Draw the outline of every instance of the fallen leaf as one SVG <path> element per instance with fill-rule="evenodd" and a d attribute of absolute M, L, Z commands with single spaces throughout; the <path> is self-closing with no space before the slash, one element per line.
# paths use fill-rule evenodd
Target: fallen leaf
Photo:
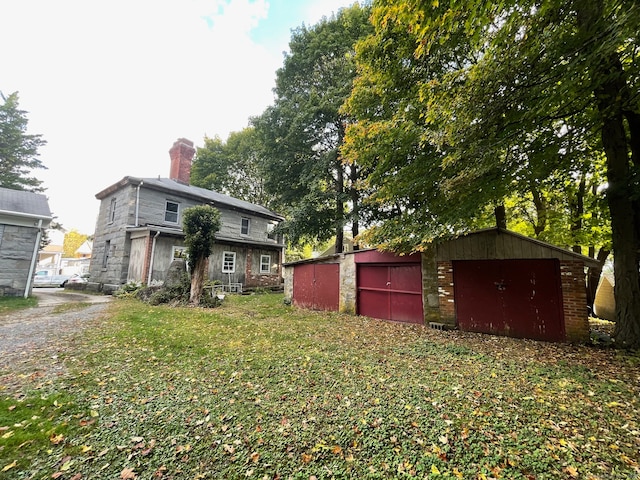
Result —
<path fill-rule="evenodd" d="M 58 435 L 52 434 L 50 438 L 50 442 L 55 445 L 57 445 L 59 444 L 64 440 L 64 436 L 61 434 Z"/>
<path fill-rule="evenodd" d="M 17 466 L 17 462 L 14 460 L 12 463 L 8 464 L 3 467 L 2 472 L 5 472 L 16 466 Z"/>
<path fill-rule="evenodd" d="M 313 457 L 312 455 L 303 453 L 302 456 L 302 460 L 304 464 L 309 463 L 312 461 Z"/>
<path fill-rule="evenodd" d="M 440 472 L 436 465 L 432 464 L 431 467 L 431 473 L 435 475 L 440 475 Z"/>
<path fill-rule="evenodd" d="M 129 468 L 126 468 L 121 471 L 120 475 L 120 479 L 123 480 L 134 480 L 137 478 L 135 473 L 133 469 Z"/>
<path fill-rule="evenodd" d="M 572 478 L 577 478 L 578 476 L 578 472 L 576 468 L 572 466 L 569 466 L 565 468 L 565 472 L 569 474 Z"/>

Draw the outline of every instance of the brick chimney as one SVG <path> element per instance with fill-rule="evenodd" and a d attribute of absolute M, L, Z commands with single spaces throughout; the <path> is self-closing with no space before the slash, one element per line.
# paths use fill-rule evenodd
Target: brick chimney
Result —
<path fill-rule="evenodd" d="M 190 176 L 192 160 L 196 150 L 195 149 L 192 141 L 180 137 L 173 145 L 169 151 L 171 160 L 170 178 L 181 183 L 188 185 L 190 184 Z"/>

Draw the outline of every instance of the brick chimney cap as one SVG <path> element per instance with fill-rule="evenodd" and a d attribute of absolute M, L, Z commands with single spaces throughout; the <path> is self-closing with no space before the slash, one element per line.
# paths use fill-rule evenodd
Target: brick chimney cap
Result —
<path fill-rule="evenodd" d="M 193 147 L 194 145 L 193 141 L 189 140 L 185 138 L 179 138 L 174 142 L 173 146 L 176 146 L 180 144 L 184 144 L 190 147 Z"/>

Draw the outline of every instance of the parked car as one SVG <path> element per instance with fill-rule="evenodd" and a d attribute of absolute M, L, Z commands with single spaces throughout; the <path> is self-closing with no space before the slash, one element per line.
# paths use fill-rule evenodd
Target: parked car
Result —
<path fill-rule="evenodd" d="M 88 274 L 84 274 L 80 275 L 78 274 L 74 274 L 68 279 L 67 283 L 87 283 L 89 275 Z"/>
<path fill-rule="evenodd" d="M 33 287 L 64 287 L 69 279 L 71 278 L 71 275 L 55 275 L 48 271 L 44 270 L 42 271 L 38 271 L 34 276 Z"/>

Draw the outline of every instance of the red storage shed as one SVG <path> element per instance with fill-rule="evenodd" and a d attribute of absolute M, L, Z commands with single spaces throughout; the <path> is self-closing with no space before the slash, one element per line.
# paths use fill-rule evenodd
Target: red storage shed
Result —
<path fill-rule="evenodd" d="M 467 331 L 549 341 L 589 341 L 589 329 L 586 299 L 585 267 L 598 265 L 595 260 L 558 247 L 499 228 L 491 228 L 451 239 L 434 242 L 426 251 L 409 255 L 401 255 L 373 250 L 359 251 L 285 264 L 285 294 L 296 305 L 308 308 L 354 313 L 389 320 L 414 323 L 431 323 L 441 328 L 449 327 Z"/>

